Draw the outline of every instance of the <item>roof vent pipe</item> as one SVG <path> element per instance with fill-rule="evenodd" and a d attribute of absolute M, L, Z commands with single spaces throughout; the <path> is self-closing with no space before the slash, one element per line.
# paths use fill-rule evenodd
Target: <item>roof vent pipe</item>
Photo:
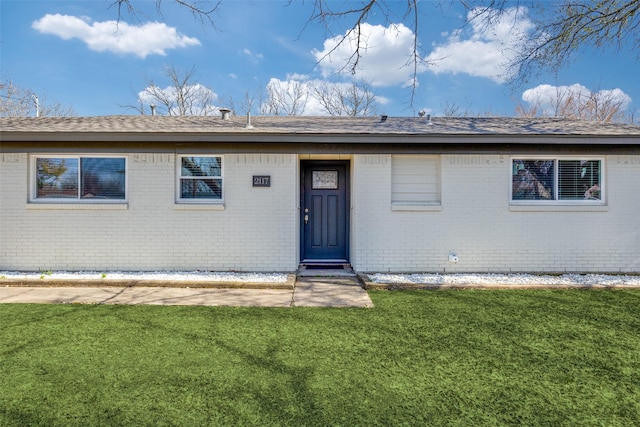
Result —
<path fill-rule="evenodd" d="M 40 115 L 40 106 L 38 97 L 34 94 L 32 94 L 32 97 L 34 101 L 36 110 L 36 117 L 39 117 Z"/>
<path fill-rule="evenodd" d="M 253 129 L 253 127 L 251 123 L 251 119 L 250 112 L 247 112 L 246 117 L 246 123 L 245 128 L 248 129 Z"/>
<path fill-rule="evenodd" d="M 426 124 L 428 125 L 432 125 L 433 123 L 431 119 L 431 114 L 427 114 L 426 117 Z"/>
<path fill-rule="evenodd" d="M 151 114 L 152 116 L 156 116 L 156 105 L 152 104 L 150 106 Z"/>
<path fill-rule="evenodd" d="M 388 117 L 387 115 L 382 115 L 381 118 L 380 122 L 382 122 L 380 123 L 386 122 L 386 121 Z"/>
<path fill-rule="evenodd" d="M 231 110 L 227 108 L 220 108 L 219 110 L 222 116 L 222 120 L 229 120 Z"/>

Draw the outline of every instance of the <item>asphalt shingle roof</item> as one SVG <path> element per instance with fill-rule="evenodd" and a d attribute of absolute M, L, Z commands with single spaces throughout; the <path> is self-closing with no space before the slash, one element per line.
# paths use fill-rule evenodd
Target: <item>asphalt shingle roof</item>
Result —
<path fill-rule="evenodd" d="M 389 117 L 384 121 L 379 117 L 349 117 L 267 116 L 251 117 L 252 128 L 246 128 L 247 118 L 243 116 L 232 116 L 225 121 L 219 116 L 101 116 L 97 117 L 0 117 L 0 131 L 5 139 L 11 135 L 26 134 L 73 133 L 96 134 L 100 133 L 121 134 L 159 133 L 224 134 L 248 135 L 252 134 L 285 135 L 305 134 L 336 135 L 340 134 L 413 135 L 569 135 L 640 137 L 640 126 L 626 124 L 594 122 L 553 118 L 445 117 L 433 117 L 430 123 L 423 117 Z"/>

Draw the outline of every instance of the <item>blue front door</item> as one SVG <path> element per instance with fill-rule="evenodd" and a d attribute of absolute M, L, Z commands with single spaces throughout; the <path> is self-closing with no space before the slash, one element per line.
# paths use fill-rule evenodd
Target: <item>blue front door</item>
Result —
<path fill-rule="evenodd" d="M 324 262 L 331 261 L 340 262 L 348 261 L 348 197 L 349 193 L 348 170 L 349 163 L 345 161 L 302 161 L 301 166 L 301 242 L 302 260 Z"/>

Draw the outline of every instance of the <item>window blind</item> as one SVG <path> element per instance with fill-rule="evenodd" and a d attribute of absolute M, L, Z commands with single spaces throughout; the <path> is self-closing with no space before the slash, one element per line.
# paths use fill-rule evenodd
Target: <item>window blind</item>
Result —
<path fill-rule="evenodd" d="M 440 172 L 439 168 L 440 156 L 414 155 L 394 155 L 392 158 L 392 203 L 403 204 L 435 204 L 440 202 Z"/>

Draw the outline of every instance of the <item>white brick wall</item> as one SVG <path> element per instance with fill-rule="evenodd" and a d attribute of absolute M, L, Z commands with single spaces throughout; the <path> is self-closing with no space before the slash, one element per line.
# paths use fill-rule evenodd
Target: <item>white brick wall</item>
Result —
<path fill-rule="evenodd" d="M 224 155 L 224 210 L 211 209 L 204 205 L 175 205 L 175 156 L 171 154 L 132 154 L 128 156 L 128 209 L 121 209 L 123 205 L 54 205 L 44 209 L 42 204 L 28 204 L 28 155 L 5 155 L 0 160 L 2 190 L 0 198 L 0 269 L 19 270 L 158 270 L 188 270 L 291 271 L 297 269 L 297 159 L 296 155 L 266 154 Z M 271 188 L 252 188 L 252 175 L 271 175 Z"/>
<path fill-rule="evenodd" d="M 0 269 L 17 270 L 183 270 L 294 271 L 298 261 L 298 157 L 293 154 L 228 154 L 224 156 L 224 211 L 198 205 L 175 205 L 175 156 L 171 154 L 128 154 L 128 206 L 114 205 L 55 205 L 47 207 L 28 203 L 29 158 L 27 154 L 0 154 Z M 351 260 L 355 270 L 374 272 L 508 272 L 513 271 L 546 272 L 640 272 L 640 156 L 605 156 L 607 207 L 588 210 L 577 208 L 571 209 L 519 210 L 509 206 L 510 157 L 497 155 L 442 155 L 441 160 L 441 206 L 424 210 L 391 210 L 391 155 L 354 155 L 351 167 Z M 252 175 L 271 175 L 270 188 L 252 188 Z M 457 264 L 448 263 L 448 256 L 453 251 L 460 257 Z"/>
<path fill-rule="evenodd" d="M 589 210 L 579 208 L 533 211 L 519 211 L 509 206 L 510 157 L 495 155 L 443 155 L 441 162 L 441 208 L 424 211 L 398 211 L 390 208 L 391 155 L 360 155 L 354 157 L 352 200 L 353 248 L 352 264 L 358 271 L 431 272 L 640 272 L 640 156 L 609 156 L 605 157 L 607 206 Z M 448 263 L 448 255 L 453 252 L 459 256 L 458 264 Z"/>

